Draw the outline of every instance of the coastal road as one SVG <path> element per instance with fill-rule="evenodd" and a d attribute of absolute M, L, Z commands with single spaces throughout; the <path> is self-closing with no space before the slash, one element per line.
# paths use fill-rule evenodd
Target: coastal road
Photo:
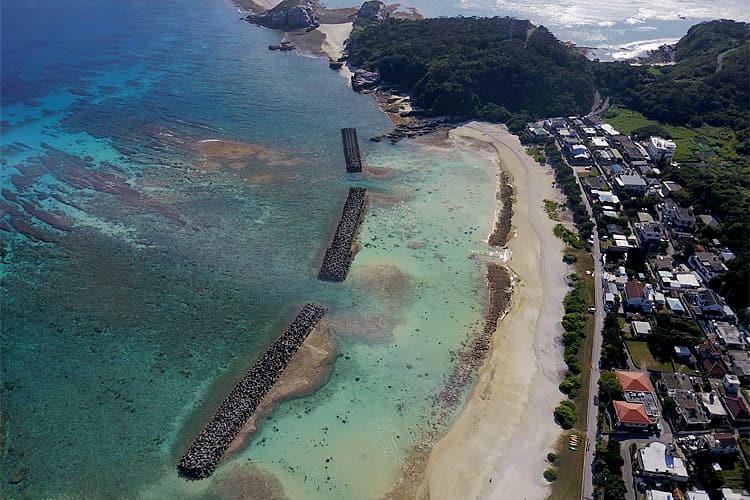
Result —
<path fill-rule="evenodd" d="M 594 260 L 595 308 L 595 318 L 594 333 L 589 384 L 589 395 L 587 415 L 587 429 L 583 476 L 582 499 L 587 500 L 593 499 L 593 480 L 592 465 L 594 460 L 597 431 L 597 425 L 598 405 L 594 404 L 594 398 L 598 393 L 598 382 L 600 374 L 599 362 L 601 355 L 602 339 L 601 334 L 604 318 L 603 289 L 602 282 L 603 273 L 600 245 L 595 221 L 592 255 Z M 592 210 L 585 192 L 581 188 L 584 202 L 589 215 L 594 220 Z M 573 168 L 579 187 L 581 186 L 577 170 Z"/>

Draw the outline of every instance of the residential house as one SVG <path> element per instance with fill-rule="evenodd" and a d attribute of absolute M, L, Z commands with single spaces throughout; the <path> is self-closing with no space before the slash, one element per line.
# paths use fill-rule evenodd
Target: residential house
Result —
<path fill-rule="evenodd" d="M 741 432 L 750 433 L 750 410 L 747 406 L 742 397 L 724 397 L 724 404 L 729 414 L 730 420 L 734 426 L 738 428 Z"/>
<path fill-rule="evenodd" d="M 724 432 L 726 433 L 714 433 L 706 437 L 706 442 L 709 453 L 715 456 L 733 456 L 739 453 L 738 443 L 736 437 L 732 434 Z"/>
<path fill-rule="evenodd" d="M 543 142 L 549 137 L 549 133 L 545 130 L 542 123 L 531 123 L 526 126 L 526 130 L 527 134 L 533 142 Z"/>
<path fill-rule="evenodd" d="M 662 219 L 668 221 L 673 217 L 679 207 L 671 198 L 665 198 L 662 203 L 661 207 L 662 213 Z"/>
<path fill-rule="evenodd" d="M 630 174 L 622 174 L 615 177 L 614 182 L 617 187 L 628 194 L 634 196 L 639 196 L 645 193 L 647 184 L 639 174 L 632 173 Z"/>
<path fill-rule="evenodd" d="M 709 324 L 709 328 L 716 336 L 719 343 L 727 349 L 736 349 L 741 350 L 746 348 L 747 344 L 745 334 L 738 329 L 738 327 L 730 323 L 723 321 L 711 321 Z"/>
<path fill-rule="evenodd" d="M 701 398 L 695 393 L 692 381 L 692 377 L 682 374 L 673 373 L 673 374 L 662 373 L 659 383 L 661 390 L 673 400 L 676 406 L 677 422 L 682 429 L 697 429 L 702 428 L 709 424 L 710 420 L 704 411 L 701 405 Z"/>
<path fill-rule="evenodd" d="M 656 136 L 651 136 L 647 144 L 647 150 L 650 157 L 655 163 L 660 161 L 663 159 L 671 162 L 674 157 L 676 146 L 674 141 Z"/>
<path fill-rule="evenodd" d="M 638 222 L 634 223 L 635 232 L 641 244 L 648 242 L 654 242 L 669 241 L 660 223 L 651 221 L 652 222 Z"/>
<path fill-rule="evenodd" d="M 673 213 L 673 214 L 669 220 L 673 226 L 679 230 L 687 232 L 692 232 L 696 226 L 696 220 L 693 209 L 692 207 L 686 208 L 678 207 Z"/>
<path fill-rule="evenodd" d="M 645 338 L 649 336 L 651 332 L 651 326 L 649 322 L 645 321 L 632 321 L 631 324 L 631 332 L 635 338 Z"/>
<path fill-rule="evenodd" d="M 671 481 L 683 483 L 687 482 L 689 476 L 684 462 L 680 457 L 676 456 L 676 450 L 672 445 L 668 446 L 660 442 L 651 442 L 646 446 L 638 450 L 637 459 L 638 464 L 643 476 L 650 479 Z"/>
<path fill-rule="evenodd" d="M 650 313 L 653 307 L 652 296 L 652 289 L 651 285 L 645 285 L 637 281 L 629 281 L 625 284 L 624 293 L 624 304 L 627 308 L 638 309 L 645 313 Z"/>
<path fill-rule="evenodd" d="M 706 283 L 710 282 L 713 278 L 727 271 L 727 268 L 718 255 L 708 252 L 697 252 L 688 258 L 688 265 L 697 272 L 703 278 Z"/>
<path fill-rule="evenodd" d="M 722 380 L 722 385 L 724 392 L 727 397 L 735 397 L 739 396 L 740 384 L 739 380 L 737 376 L 733 374 L 726 374 Z"/>
<path fill-rule="evenodd" d="M 707 393 L 703 392 L 700 394 L 702 406 L 710 421 L 715 425 L 721 425 L 728 419 L 728 413 L 720 401 L 720 399 L 714 390 Z"/>
<path fill-rule="evenodd" d="M 731 349 L 727 351 L 727 356 L 732 367 L 732 371 L 737 377 L 742 385 L 750 386 L 750 352 L 743 349 L 741 350 Z"/>
<path fill-rule="evenodd" d="M 724 305 L 722 300 L 716 293 L 709 289 L 695 294 L 695 302 L 699 309 L 703 316 L 724 317 Z"/>

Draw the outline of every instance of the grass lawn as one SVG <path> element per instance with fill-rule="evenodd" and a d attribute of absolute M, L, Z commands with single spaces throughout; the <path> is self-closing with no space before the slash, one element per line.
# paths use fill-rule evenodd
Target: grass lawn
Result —
<path fill-rule="evenodd" d="M 735 132 L 728 128 L 715 127 L 704 125 L 698 128 L 677 127 L 663 124 L 647 118 L 638 112 L 622 108 L 612 108 L 601 116 L 609 123 L 624 134 L 630 135 L 634 129 L 650 125 L 662 125 L 676 143 L 675 162 L 697 162 L 712 156 L 729 159 L 736 159 L 739 155 L 731 148 L 736 140 Z"/>
<path fill-rule="evenodd" d="M 673 367 L 671 363 L 663 363 L 654 359 L 654 358 L 649 350 L 646 342 L 640 341 L 630 340 L 626 342 L 627 347 L 634 362 L 640 369 L 644 369 L 663 372 L 673 372 Z"/>
<path fill-rule="evenodd" d="M 725 487 L 741 490 L 747 488 L 744 479 L 744 468 L 742 459 L 737 459 L 734 463 L 733 469 L 724 469 L 719 474 Z"/>
<path fill-rule="evenodd" d="M 594 315 L 589 315 L 584 329 L 586 337 L 578 353 L 578 358 L 581 369 L 580 375 L 582 383 L 581 391 L 575 401 L 577 422 L 575 428 L 564 433 L 557 446 L 556 452 L 559 458 L 557 467 L 558 479 L 552 483 L 550 498 L 565 500 L 581 499 L 586 429 L 587 405 L 590 397 L 588 384 L 591 370 L 591 352 L 593 347 Z M 584 274 L 594 267 L 592 254 L 584 250 L 575 250 L 567 249 L 575 252 L 577 260 L 574 265 L 576 273 L 583 278 L 584 286 L 582 290 L 584 298 L 588 304 L 594 305 L 594 277 Z M 568 449 L 568 440 L 571 433 L 579 434 L 579 450 L 575 452 Z"/>

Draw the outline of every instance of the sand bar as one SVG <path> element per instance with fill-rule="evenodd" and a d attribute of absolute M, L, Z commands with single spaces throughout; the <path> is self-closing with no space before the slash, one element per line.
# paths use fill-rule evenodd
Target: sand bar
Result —
<path fill-rule="evenodd" d="M 498 153 L 503 171 L 510 175 L 515 189 L 515 201 L 512 225 L 515 232 L 509 243 L 512 257 L 507 263 L 518 279 L 513 293 L 511 310 L 499 324 L 491 343 L 491 352 L 480 371 L 477 383 L 467 403 L 447 433 L 431 451 L 418 498 L 439 499 L 515 498 L 528 500 L 545 498 L 550 490 L 542 475 L 546 453 L 551 451 L 562 430 L 553 421 L 553 408 L 564 398 L 557 388 L 563 369 L 561 338 L 562 301 L 567 290 L 566 277 L 569 271 L 562 262 L 563 244 L 552 234 L 554 223 L 545 215 L 542 199 L 559 197 L 552 185 L 553 177 L 528 156 L 516 137 L 508 133 L 504 126 L 472 122 L 451 131 L 451 137 L 458 140 L 479 141 L 493 146 Z"/>

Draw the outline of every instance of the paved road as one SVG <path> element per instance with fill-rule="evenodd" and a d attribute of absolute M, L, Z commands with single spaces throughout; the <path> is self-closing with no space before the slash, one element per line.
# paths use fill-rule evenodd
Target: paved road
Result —
<path fill-rule="evenodd" d="M 597 227 L 593 229 L 594 236 L 593 251 L 595 294 L 595 304 L 596 310 L 595 315 L 594 338 L 592 353 L 592 365 L 589 382 L 589 397 L 587 415 L 587 429 L 583 476 L 582 500 L 593 499 L 593 479 L 592 466 L 595 453 L 595 446 L 597 434 L 597 422 L 598 406 L 594 404 L 594 397 L 598 392 L 598 382 L 600 374 L 599 364 L 602 342 L 601 332 L 604 319 L 604 312 L 602 278 L 603 274 L 601 255 Z M 583 198 L 589 215 L 593 217 L 592 210 L 587 197 L 583 192 Z M 579 174 L 574 170 L 577 180 Z"/>

